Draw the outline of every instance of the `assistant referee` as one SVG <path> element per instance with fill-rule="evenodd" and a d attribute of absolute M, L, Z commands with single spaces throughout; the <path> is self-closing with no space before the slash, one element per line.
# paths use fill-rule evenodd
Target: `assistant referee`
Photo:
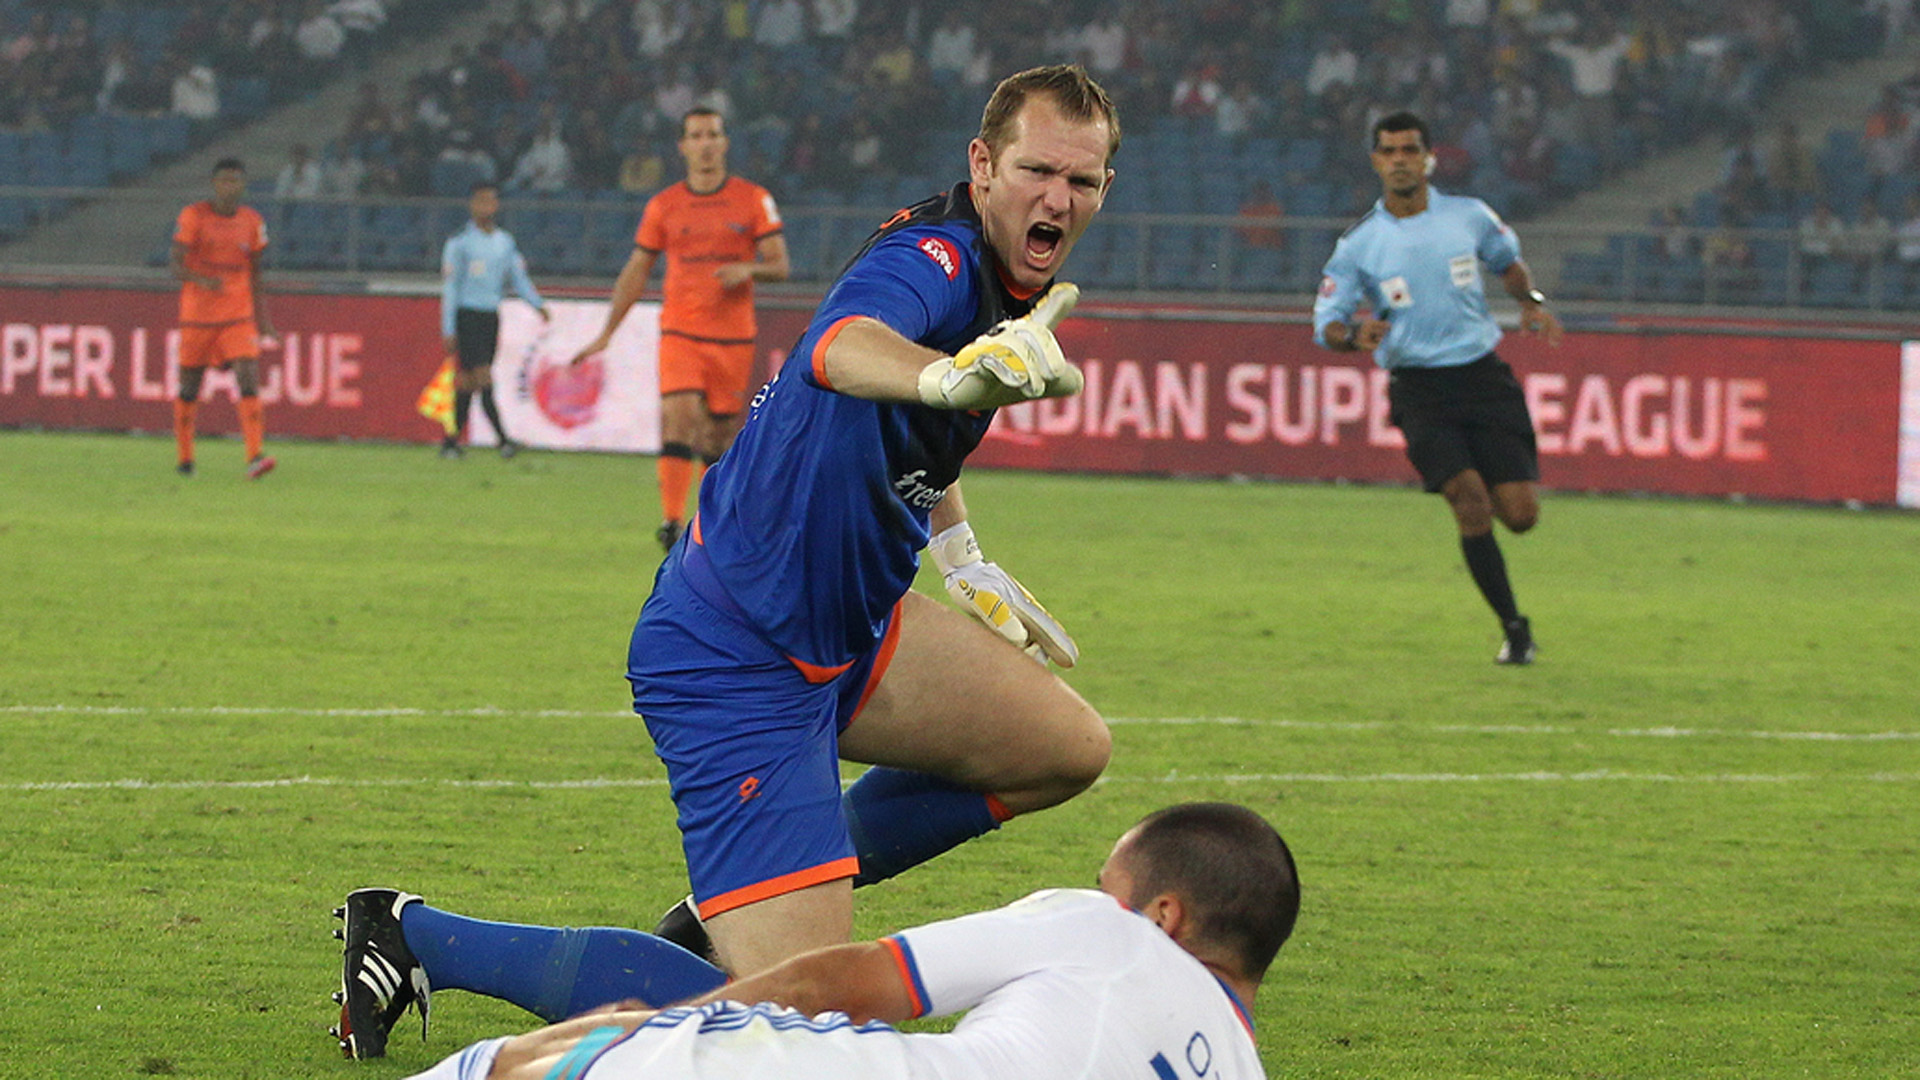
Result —
<path fill-rule="evenodd" d="M 447 352 L 457 357 L 455 430 L 447 435 L 441 447 L 441 457 L 459 458 L 471 402 L 476 393 L 498 437 L 501 457 L 512 458 L 520 447 L 505 431 L 495 401 L 491 368 L 497 348 L 499 329 L 498 307 L 507 294 L 517 295 L 535 307 L 544 321 L 551 316 L 530 277 L 512 234 L 497 225 L 500 203 L 496 186 L 478 183 L 472 190 L 469 203 L 471 222 L 444 243 L 442 262 L 441 330 Z"/>
<path fill-rule="evenodd" d="M 1485 263 L 1521 307 L 1521 328 L 1557 346 L 1563 329 L 1534 285 L 1515 234 L 1484 201 L 1432 190 L 1427 180 L 1434 163 L 1427 126 L 1411 112 L 1398 112 L 1379 119 L 1372 128 L 1371 164 L 1383 183 L 1383 198 L 1342 237 L 1326 265 L 1314 310 L 1314 340 L 1333 351 L 1373 350 L 1376 362 L 1389 372 L 1390 421 L 1405 434 L 1408 456 L 1428 491 L 1442 494 L 1453 511 L 1466 561 L 1477 586 L 1501 622 L 1505 640 L 1495 660 L 1504 664 L 1529 664 L 1537 653 L 1529 621 L 1519 610 L 1492 524 L 1496 518 L 1516 534 L 1530 530 L 1538 520 L 1538 453 L 1525 396 L 1511 368 L 1493 352 L 1503 334 L 1488 312 L 1480 268 Z M 1355 322 L 1355 312 L 1364 302 L 1372 314 Z"/>

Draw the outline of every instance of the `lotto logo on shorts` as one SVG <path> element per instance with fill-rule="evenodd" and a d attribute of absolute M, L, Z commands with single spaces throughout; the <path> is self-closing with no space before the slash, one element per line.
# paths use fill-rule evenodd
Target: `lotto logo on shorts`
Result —
<path fill-rule="evenodd" d="M 759 795 L 760 781 L 758 777 L 749 776 L 740 785 L 738 791 L 739 798 L 742 802 L 750 800 Z"/>
<path fill-rule="evenodd" d="M 927 237 L 920 242 L 919 249 L 930 257 L 944 272 L 949 280 L 955 280 L 959 271 L 960 260 L 958 251 L 950 242 L 938 237 Z"/>

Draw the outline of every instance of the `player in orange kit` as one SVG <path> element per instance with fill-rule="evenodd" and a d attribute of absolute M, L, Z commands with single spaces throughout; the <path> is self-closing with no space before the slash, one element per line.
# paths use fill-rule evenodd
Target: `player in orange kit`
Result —
<path fill-rule="evenodd" d="M 190 477 L 194 470 L 194 428 L 198 399 L 207 367 L 234 371 L 241 395 L 237 405 L 245 449 L 248 479 L 257 479 L 274 468 L 276 459 L 263 454 L 264 420 L 259 397 L 258 359 L 261 339 L 277 336 L 260 300 L 259 258 L 267 243 L 265 223 L 259 213 L 241 203 L 246 183 L 246 167 L 236 158 L 223 158 L 212 170 L 213 199 L 190 204 L 180 212 L 171 248 L 170 267 L 182 284 L 180 307 L 179 387 L 173 413 L 180 474 Z"/>
<path fill-rule="evenodd" d="M 790 266 L 777 205 L 765 188 L 727 173 L 728 140 L 720 113 L 697 107 L 683 116 L 679 149 L 687 164 L 687 180 L 662 190 L 648 202 L 635 237 L 636 247 L 616 281 L 604 330 L 572 359 L 575 364 L 605 349 L 629 308 L 640 298 L 657 258 L 666 255 L 659 355 L 662 431 L 658 476 L 664 521 L 655 536 L 669 550 L 685 530 L 687 495 L 693 484 L 695 455 L 710 465 L 729 447 L 742 419 L 751 372 L 756 329 L 752 283 L 786 280 Z"/>

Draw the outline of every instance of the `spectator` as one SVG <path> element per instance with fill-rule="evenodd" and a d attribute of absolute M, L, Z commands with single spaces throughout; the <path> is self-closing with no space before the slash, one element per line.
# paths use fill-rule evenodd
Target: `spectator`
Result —
<path fill-rule="evenodd" d="M 1752 284 L 1754 257 L 1743 230 L 1732 223 L 1724 222 L 1708 236 L 1703 246 L 1703 258 L 1721 282 L 1739 288 Z"/>
<path fill-rule="evenodd" d="M 1826 199 L 1818 199 L 1810 214 L 1801 220 L 1797 228 L 1799 253 L 1803 261 L 1811 266 L 1830 260 L 1837 255 L 1845 243 L 1846 225 L 1834 212 Z"/>
<path fill-rule="evenodd" d="M 1243 77 L 1235 80 L 1231 91 L 1221 98 L 1214 112 L 1216 132 L 1230 140 L 1238 140 L 1253 132 L 1266 130 L 1270 119 L 1265 101 L 1257 94 L 1252 80 Z"/>
<path fill-rule="evenodd" d="M 890 29 L 876 33 L 873 54 L 866 66 L 864 82 L 889 94 L 901 90 L 915 77 L 916 57 L 910 45 L 898 30 Z"/>
<path fill-rule="evenodd" d="M 274 193 L 277 199 L 308 199 L 320 196 L 325 178 L 318 162 L 312 159 L 308 146 L 303 143 L 296 143 L 291 147 L 289 161 L 281 169 L 276 179 Z"/>
<path fill-rule="evenodd" d="M 1698 242 L 1693 231 L 1687 224 L 1684 212 L 1680 206 L 1670 205 L 1660 212 L 1656 233 L 1656 250 L 1662 261 L 1671 264 L 1686 262 L 1698 254 Z"/>
<path fill-rule="evenodd" d="M 363 80 L 358 89 L 358 98 L 348 115 L 345 131 L 347 137 L 356 141 L 367 135 L 388 132 L 395 127 L 392 113 L 384 101 L 378 85 L 373 80 Z"/>
<path fill-rule="evenodd" d="M 321 162 L 322 180 L 322 194 L 329 197 L 348 198 L 358 195 L 367 170 L 365 164 L 342 139 L 333 139 L 327 145 Z"/>
<path fill-rule="evenodd" d="M 306 16 L 292 35 L 301 55 L 311 66 L 330 63 L 338 58 L 346 42 L 346 34 L 339 21 L 328 12 L 322 0 L 310 0 L 306 9 Z"/>
<path fill-rule="evenodd" d="M 682 116 L 697 104 L 698 95 L 692 81 L 688 65 L 684 63 L 674 63 L 668 70 L 667 76 L 656 86 L 654 94 L 654 108 L 658 116 L 669 118 Z"/>
<path fill-rule="evenodd" d="M 522 79 L 531 84 L 540 82 L 546 78 L 550 66 L 546 41 L 532 21 L 523 19 L 514 23 L 509 32 L 508 40 L 501 48 L 501 58 Z"/>
<path fill-rule="evenodd" d="M 816 112 L 809 112 L 802 119 L 787 142 L 784 158 L 781 164 L 781 173 L 801 186 L 810 185 L 822 168 L 823 137 L 823 118 Z"/>
<path fill-rule="evenodd" d="M 1879 211 L 1875 203 L 1870 199 L 1863 207 L 1858 221 L 1846 230 L 1838 249 L 1840 256 L 1863 270 L 1881 259 L 1893 243 L 1894 228 Z"/>
<path fill-rule="evenodd" d="M 1795 124 L 1790 120 L 1780 123 L 1773 143 L 1764 157 L 1763 174 L 1769 189 L 1779 202 L 1789 207 L 1795 207 L 1815 193 L 1817 186 L 1817 173 L 1813 156 L 1801 139 Z"/>
<path fill-rule="evenodd" d="M 631 24 L 636 39 L 636 50 L 640 58 L 658 62 L 676 48 L 685 37 L 687 30 L 683 12 L 673 0 L 637 0 L 633 8 Z"/>
<path fill-rule="evenodd" d="M 956 6 L 944 6 L 940 22 L 928 37 L 926 53 L 926 62 L 929 72 L 937 76 L 948 75 L 957 78 L 964 74 L 972 63 L 976 52 L 976 36 L 974 28 L 966 22 L 962 10 Z"/>
<path fill-rule="evenodd" d="M 859 0 L 813 0 L 812 6 L 814 39 L 820 47 L 822 64 L 830 70 L 838 68 L 853 37 L 860 13 Z"/>
<path fill-rule="evenodd" d="M 1079 31 L 1080 49 L 1086 68 L 1097 77 L 1104 79 L 1119 72 L 1125 61 L 1128 44 L 1126 25 L 1114 7 L 1102 6 L 1098 14 Z"/>
<path fill-rule="evenodd" d="M 1628 35 L 1613 30 L 1610 20 L 1597 19 L 1590 22 L 1576 39 L 1571 41 L 1553 40 L 1546 45 L 1547 49 L 1567 62 L 1580 120 L 1580 141 L 1598 152 L 1604 170 L 1612 171 L 1615 164 L 1615 95 L 1620 67 L 1632 44 Z"/>
<path fill-rule="evenodd" d="M 573 174 L 571 154 L 555 123 L 551 119 L 543 121 L 534 138 L 520 155 L 505 186 L 508 191 L 528 191 L 545 194 L 561 193 L 571 185 Z"/>
<path fill-rule="evenodd" d="M 436 158 L 438 163 L 453 169 L 459 180 L 447 190 L 435 190 L 436 195 L 454 195 L 456 190 L 465 191 L 477 183 L 495 183 L 498 178 L 498 167 L 496 161 L 477 141 L 474 135 L 456 119 L 455 127 L 450 131 L 448 141 Z"/>
<path fill-rule="evenodd" d="M 1866 159 L 1867 168 L 1877 187 L 1889 177 L 1909 166 L 1913 151 L 1914 141 L 1912 125 L 1894 87 L 1889 86 L 1884 88 L 1879 102 L 1866 121 L 1862 146 Z"/>
<path fill-rule="evenodd" d="M 383 0 L 335 0 L 327 11 L 349 35 L 367 36 L 376 33 L 387 23 L 387 12 Z"/>
<path fill-rule="evenodd" d="M 1265 179 L 1255 179 L 1250 187 L 1248 195 L 1239 208 L 1239 217 L 1252 219 L 1261 223 L 1241 225 L 1236 230 L 1241 244 L 1249 248 L 1279 251 L 1284 249 L 1287 235 L 1279 223 L 1285 216 L 1285 207 Z"/>
<path fill-rule="evenodd" d="M 195 121 L 210 121 L 221 111 L 217 77 L 212 69 L 202 62 L 180 60 L 177 64 L 171 86 L 171 112 Z"/>
<path fill-rule="evenodd" d="M 1213 119 L 1222 94 L 1219 82 L 1219 67 L 1209 54 L 1203 53 L 1181 76 L 1173 88 L 1170 105 L 1174 115 L 1197 119 Z"/>
<path fill-rule="evenodd" d="M 1896 244 L 1895 255 L 1911 274 L 1920 267 L 1920 193 L 1908 195 L 1905 206 L 1903 219 L 1895 233 Z"/>
<path fill-rule="evenodd" d="M 594 192 L 616 188 L 622 160 L 597 112 L 590 109 L 578 113 L 568 145 L 572 152 L 575 185 Z"/>
<path fill-rule="evenodd" d="M 1357 82 L 1359 65 L 1357 56 L 1342 35 L 1329 32 L 1323 36 L 1321 45 L 1311 61 L 1306 78 L 1306 88 L 1310 96 L 1321 97 L 1334 86 L 1352 87 Z"/>
<path fill-rule="evenodd" d="M 804 41 L 806 34 L 806 10 L 801 0 L 766 0 L 755 23 L 754 40 L 759 47 L 780 51 L 790 50 Z"/>
<path fill-rule="evenodd" d="M 8 40 L 0 51 L 0 59 L 19 66 L 35 54 L 52 50 L 55 38 L 51 26 L 51 16 L 44 10 L 35 10 L 28 19 L 27 25 L 20 34 Z"/>
<path fill-rule="evenodd" d="M 124 38 L 117 38 L 109 48 L 107 58 L 102 68 L 99 88 L 94 98 L 95 110 L 99 112 L 108 112 L 116 108 L 116 96 L 120 88 L 136 71 L 135 59 L 130 43 Z"/>
<path fill-rule="evenodd" d="M 1470 30 L 1484 30 L 1490 25 L 1493 5 L 1492 0 L 1446 0 L 1445 22 L 1448 26 Z"/>
<path fill-rule="evenodd" d="M 665 164 L 661 155 L 652 146 L 642 146 L 634 149 L 622 159 L 618 176 L 618 186 L 621 191 L 636 195 L 651 195 L 664 187 Z"/>

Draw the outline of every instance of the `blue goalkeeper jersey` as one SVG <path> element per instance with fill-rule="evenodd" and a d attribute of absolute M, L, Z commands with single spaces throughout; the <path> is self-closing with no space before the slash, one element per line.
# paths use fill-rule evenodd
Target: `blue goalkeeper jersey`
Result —
<path fill-rule="evenodd" d="M 1002 283 L 965 183 L 901 212 L 873 235 L 842 271 L 778 373 L 755 395 L 740 435 L 702 482 L 696 535 L 716 579 L 754 627 L 793 660 L 832 669 L 873 649 L 892 609 L 910 586 L 929 536 L 929 515 L 991 423 L 992 410 L 969 412 L 866 400 L 833 391 L 819 357 L 845 322 L 858 316 L 877 319 L 911 341 L 951 354 L 1003 319 L 1027 314 L 1033 297 L 1016 298 Z"/>
<path fill-rule="evenodd" d="M 1326 266 L 1313 314 L 1314 340 L 1324 346 L 1326 325 L 1335 320 L 1351 324 L 1354 312 L 1364 302 L 1391 327 L 1373 357 L 1382 368 L 1455 366 L 1471 362 L 1494 350 L 1502 334 L 1488 310 L 1480 270 L 1482 262 L 1498 275 L 1521 258 L 1519 244 L 1512 230 L 1482 200 L 1430 190 L 1427 210 L 1403 219 L 1395 216 L 1380 202 L 1340 239 Z"/>

